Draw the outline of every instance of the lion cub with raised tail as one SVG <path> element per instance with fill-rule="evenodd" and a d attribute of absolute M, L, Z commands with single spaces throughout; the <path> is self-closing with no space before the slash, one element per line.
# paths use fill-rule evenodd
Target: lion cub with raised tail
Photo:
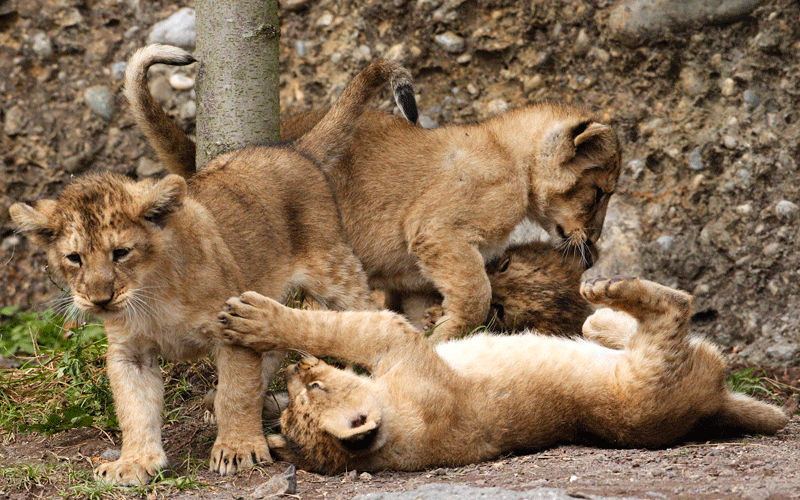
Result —
<path fill-rule="evenodd" d="M 286 370 L 290 403 L 281 416 L 281 435 L 270 436 L 269 443 L 280 457 L 314 472 L 334 474 L 349 470 L 416 470 L 433 467 L 451 467 L 489 460 L 510 452 L 536 450 L 558 443 L 588 438 L 616 447 L 663 447 L 698 429 L 742 433 L 773 434 L 785 426 L 789 417 L 779 408 L 727 389 L 721 352 L 710 342 L 687 335 L 692 296 L 636 277 L 588 280 L 581 288 L 582 295 L 592 303 L 616 309 L 600 309 L 586 321 L 583 334 L 619 348 L 606 347 L 589 340 L 527 334 L 509 336 L 482 334 L 435 345 L 420 335 L 402 316 L 388 312 L 338 312 L 293 310 L 251 291 L 229 301 L 220 316 L 225 340 L 257 350 L 296 349 L 312 354 Z M 330 356 L 368 368 L 370 377 L 335 368 L 312 356 Z"/>
<path fill-rule="evenodd" d="M 219 328 L 216 312 L 229 296 L 251 289 L 281 301 L 294 289 L 301 288 L 325 306 L 336 309 L 374 309 L 363 268 L 344 238 L 335 202 L 320 166 L 336 158 L 352 138 L 354 122 L 373 92 L 390 80 L 399 99 L 415 111 L 408 72 L 392 63 L 377 60 L 356 76 L 324 118 L 295 144 L 284 147 L 251 147 L 218 156 L 194 176 L 182 166 L 189 156 L 186 143 L 169 144 L 169 139 L 181 135 L 146 90 L 146 69 L 154 63 L 189 64 L 193 57 L 178 48 L 155 45 L 137 51 L 127 67 L 126 90 L 136 117 L 166 165 L 175 173 L 160 180 L 136 181 L 108 173 L 90 175 L 67 186 L 57 200 L 41 200 L 32 205 L 17 203 L 10 208 L 10 215 L 23 231 L 46 250 L 50 266 L 69 284 L 75 309 L 102 318 L 108 339 L 107 367 L 122 435 L 121 458 L 98 467 L 95 474 L 103 480 L 120 484 L 144 483 L 168 463 L 161 441 L 163 389 L 158 358 L 188 359 L 214 352 L 220 373 L 215 411 L 220 431 L 212 449 L 211 468 L 224 475 L 271 458 L 260 421 L 264 388 L 261 371 L 273 374 L 283 357 L 278 352 L 264 358 L 252 350 L 215 343 L 214 332 Z"/>

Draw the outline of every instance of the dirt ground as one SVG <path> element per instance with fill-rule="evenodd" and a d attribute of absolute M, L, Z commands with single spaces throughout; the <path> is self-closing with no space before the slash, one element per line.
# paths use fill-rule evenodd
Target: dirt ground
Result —
<path fill-rule="evenodd" d="M 546 98 L 586 105 L 611 122 L 624 142 L 623 174 L 607 220 L 600 271 L 638 274 L 696 294 L 694 330 L 720 343 L 733 364 L 768 368 L 770 377 L 784 384 L 778 394 L 787 400 L 800 384 L 800 255 L 798 251 L 800 185 L 800 3 L 793 0 L 768 0 L 733 22 L 669 27 L 642 46 L 609 35 L 608 22 L 613 0 L 389 0 L 369 1 L 307 0 L 282 13 L 281 100 L 286 114 L 328 104 L 356 71 L 377 55 L 398 55 L 414 76 L 423 126 L 479 120 L 506 109 Z M 44 255 L 15 233 L 6 209 L 15 201 L 54 196 L 75 175 L 104 168 L 135 176 L 159 171 L 154 156 L 128 115 L 114 68 L 143 44 L 151 25 L 192 2 L 124 0 L 0 0 L 0 236 L 0 304 L 39 308 L 57 291 L 44 272 Z M 407 490 L 432 481 L 521 489 L 556 486 L 581 499 L 593 494 L 650 498 L 800 498 L 800 421 L 796 411 L 792 421 L 778 436 L 689 444 L 664 450 L 603 450 L 572 445 L 468 467 L 412 473 L 351 474 L 327 478 L 298 471 L 299 498 L 345 498 L 372 491 Z M 206 388 L 198 387 L 187 418 L 166 426 L 165 444 L 180 475 L 192 474 L 205 487 L 157 487 L 118 495 L 151 498 L 246 498 L 269 477 L 287 468 L 280 463 L 227 479 L 215 477 L 204 466 L 215 432 L 202 422 L 199 402 Z M 67 464 L 85 472 L 118 436 L 91 428 L 50 435 L 0 435 L 0 458 L 4 466 L 16 464 Z M 168 69 L 153 71 L 153 92 L 186 131 L 194 130 L 193 91 L 172 89 Z M 69 490 L 70 476 L 56 472 L 50 484 L 18 484 L 0 476 L 0 499 L 49 498 Z M 97 85 L 109 89 L 117 110 L 109 120 L 92 112 L 85 103 L 86 90 Z M 387 93 L 376 105 L 389 110 L 393 105 Z M 192 76 L 193 68 L 175 70 Z"/>

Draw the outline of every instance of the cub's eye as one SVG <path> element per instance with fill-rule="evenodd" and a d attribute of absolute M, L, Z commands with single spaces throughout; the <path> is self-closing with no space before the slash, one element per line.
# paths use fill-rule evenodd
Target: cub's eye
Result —
<path fill-rule="evenodd" d="M 309 384 L 308 385 L 308 389 L 324 390 L 325 388 L 323 383 L 319 381 L 314 381 Z"/>
<path fill-rule="evenodd" d="M 114 261 L 117 262 L 126 257 L 130 253 L 130 249 L 126 248 L 120 248 L 113 250 L 112 254 L 113 258 Z"/>
<path fill-rule="evenodd" d="M 595 203 L 599 203 L 606 194 L 606 192 L 601 188 L 596 186 L 595 191 Z"/>
<path fill-rule="evenodd" d="M 66 256 L 67 260 L 70 262 L 79 266 L 83 263 L 82 262 L 80 255 L 77 253 L 71 253 Z"/>
<path fill-rule="evenodd" d="M 500 265 L 498 271 L 498 272 L 503 273 L 507 271 L 510 263 L 510 257 L 508 257 L 504 259 L 504 260 Z"/>

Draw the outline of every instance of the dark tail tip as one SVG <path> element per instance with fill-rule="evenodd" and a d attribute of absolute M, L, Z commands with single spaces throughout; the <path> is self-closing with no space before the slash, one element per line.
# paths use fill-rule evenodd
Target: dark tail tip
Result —
<path fill-rule="evenodd" d="M 414 94 L 413 86 L 408 83 L 402 83 L 397 85 L 393 89 L 396 103 L 400 108 L 403 114 L 409 122 L 416 124 L 418 120 L 418 112 L 416 100 Z"/>

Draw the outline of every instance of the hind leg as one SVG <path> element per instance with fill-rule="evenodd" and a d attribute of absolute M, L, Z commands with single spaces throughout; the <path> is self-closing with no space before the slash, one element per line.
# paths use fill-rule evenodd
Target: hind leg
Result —
<path fill-rule="evenodd" d="M 307 278 L 301 282 L 301 286 L 316 300 L 330 310 L 376 310 L 380 309 L 369 289 L 366 274 L 361 263 L 348 245 L 339 244 L 318 258 L 310 259 L 305 265 Z"/>
<path fill-rule="evenodd" d="M 582 327 L 582 332 L 584 337 L 606 347 L 614 349 L 624 349 L 632 335 L 636 332 L 638 325 L 637 321 L 633 317 L 628 314 L 608 308 L 600 308 L 587 318 Z"/>

